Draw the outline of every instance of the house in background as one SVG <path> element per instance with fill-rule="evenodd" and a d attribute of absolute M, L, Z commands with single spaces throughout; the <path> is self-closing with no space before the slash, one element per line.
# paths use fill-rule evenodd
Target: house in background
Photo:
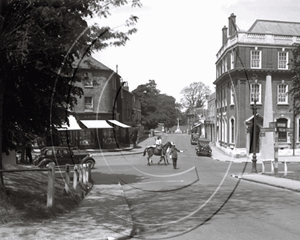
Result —
<path fill-rule="evenodd" d="M 291 79 L 293 75 L 289 65 L 292 54 L 293 43 L 300 43 L 300 23 L 264 20 L 256 20 L 248 31 L 242 31 L 238 29 L 236 22 L 236 16 L 233 14 L 229 17 L 228 28 L 225 25 L 222 31 L 222 45 L 217 54 L 216 69 L 216 79 L 214 83 L 216 87 L 216 145 L 224 151 L 234 156 L 240 156 L 247 155 L 250 145 L 253 140 L 251 132 L 253 127 L 253 111 L 252 106 L 254 102 L 254 97 L 257 101 L 257 139 L 256 139 L 258 153 L 261 149 L 262 136 L 259 134 L 264 122 L 264 114 L 267 107 L 272 107 L 272 113 L 269 114 L 273 122 L 286 124 L 288 128 L 293 128 L 294 123 L 293 118 L 292 99 L 288 92 L 291 87 Z M 288 152 L 293 146 L 293 137 L 285 131 L 279 134 L 279 145 L 282 151 Z M 296 137 L 295 141 L 299 144 L 299 124 L 300 118 L 297 116 L 294 130 Z M 272 102 L 269 106 L 264 106 L 265 96 L 271 96 Z M 254 83 L 256 78 L 257 84 Z"/>
<path fill-rule="evenodd" d="M 71 130 L 67 132 L 70 145 L 76 146 L 81 149 L 107 149 L 116 148 L 129 145 L 129 132 L 132 125 L 132 115 L 126 114 L 133 111 L 133 106 L 132 101 L 127 101 L 130 97 L 126 96 L 131 94 L 131 98 L 133 97 L 131 93 L 127 94 L 126 87 L 122 81 L 121 77 L 117 72 L 110 69 L 92 57 L 83 57 L 76 73 L 82 80 L 79 84 L 84 93 L 82 97 L 77 99 L 77 103 L 72 114 L 81 126 L 83 130 Z M 60 145 L 66 145 L 66 131 L 60 131 Z M 79 60 L 73 64 L 77 67 Z"/>

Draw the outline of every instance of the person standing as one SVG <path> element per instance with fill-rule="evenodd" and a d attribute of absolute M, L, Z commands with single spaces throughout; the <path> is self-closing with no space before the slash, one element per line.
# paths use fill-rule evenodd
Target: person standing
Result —
<path fill-rule="evenodd" d="M 173 143 L 171 143 L 172 145 L 170 152 L 170 158 L 172 159 L 173 165 L 173 169 L 177 169 L 177 162 L 178 156 L 177 152 L 181 152 L 181 153 L 184 151 L 180 150 L 177 149 L 175 144 Z"/>
<path fill-rule="evenodd" d="M 34 163 L 32 161 L 32 157 L 31 150 L 32 152 L 32 147 L 31 143 L 28 143 L 26 147 L 26 160 L 28 156 L 30 164 Z"/>

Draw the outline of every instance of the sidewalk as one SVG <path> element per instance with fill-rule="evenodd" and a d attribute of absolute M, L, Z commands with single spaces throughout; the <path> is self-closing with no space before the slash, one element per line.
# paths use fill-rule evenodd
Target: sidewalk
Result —
<path fill-rule="evenodd" d="M 285 189 L 299 192 L 300 190 L 300 181 L 293 180 L 289 179 L 272 176 L 265 175 L 261 173 L 247 173 L 241 174 L 237 173 L 236 175 L 234 174 L 230 175 L 233 177 L 249 181 L 267 185 L 271 186 Z M 243 163 L 252 163 L 252 159 L 248 158 L 236 158 L 229 156 L 215 146 L 212 146 L 213 155 L 212 157 L 214 160 L 226 162 Z M 300 156 L 279 156 L 278 164 L 279 163 L 280 164 L 285 163 L 300 164 Z M 262 161 L 258 160 L 256 164 L 262 164 Z"/>

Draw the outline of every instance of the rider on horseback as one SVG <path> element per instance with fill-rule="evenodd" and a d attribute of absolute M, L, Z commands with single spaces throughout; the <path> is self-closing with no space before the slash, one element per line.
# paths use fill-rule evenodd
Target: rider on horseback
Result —
<path fill-rule="evenodd" d="M 158 136 L 156 141 L 155 144 L 157 150 L 161 150 L 162 146 L 162 143 L 161 136 Z"/>

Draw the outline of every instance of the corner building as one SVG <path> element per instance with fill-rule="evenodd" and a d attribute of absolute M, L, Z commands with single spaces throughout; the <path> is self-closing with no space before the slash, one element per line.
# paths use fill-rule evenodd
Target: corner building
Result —
<path fill-rule="evenodd" d="M 288 128 L 293 128 L 295 134 L 286 132 L 279 133 L 279 154 L 289 154 L 293 151 L 294 135 L 295 137 L 295 147 L 298 148 L 299 140 L 299 117 L 295 117 L 295 126 L 294 128 L 293 100 L 288 93 L 291 87 L 291 80 L 294 75 L 290 68 L 289 63 L 292 56 L 293 43 L 300 43 L 300 23 L 264 20 L 256 20 L 247 32 L 238 29 L 236 22 L 236 16 L 232 13 L 228 20 L 228 29 L 225 25 L 222 30 L 222 46 L 217 54 L 216 69 L 216 79 L 214 83 L 216 86 L 216 106 L 215 133 L 216 145 L 225 152 L 235 157 L 246 156 L 249 152 L 252 139 L 253 115 L 253 109 L 254 97 L 256 96 L 257 113 L 256 124 L 257 133 L 256 150 L 259 156 L 262 146 L 262 140 L 263 136 L 260 130 L 263 126 L 265 115 L 269 110 L 269 118 L 274 122 L 285 123 Z M 265 99 L 271 97 L 271 104 L 264 105 Z M 257 84 L 254 83 L 256 78 Z"/>

